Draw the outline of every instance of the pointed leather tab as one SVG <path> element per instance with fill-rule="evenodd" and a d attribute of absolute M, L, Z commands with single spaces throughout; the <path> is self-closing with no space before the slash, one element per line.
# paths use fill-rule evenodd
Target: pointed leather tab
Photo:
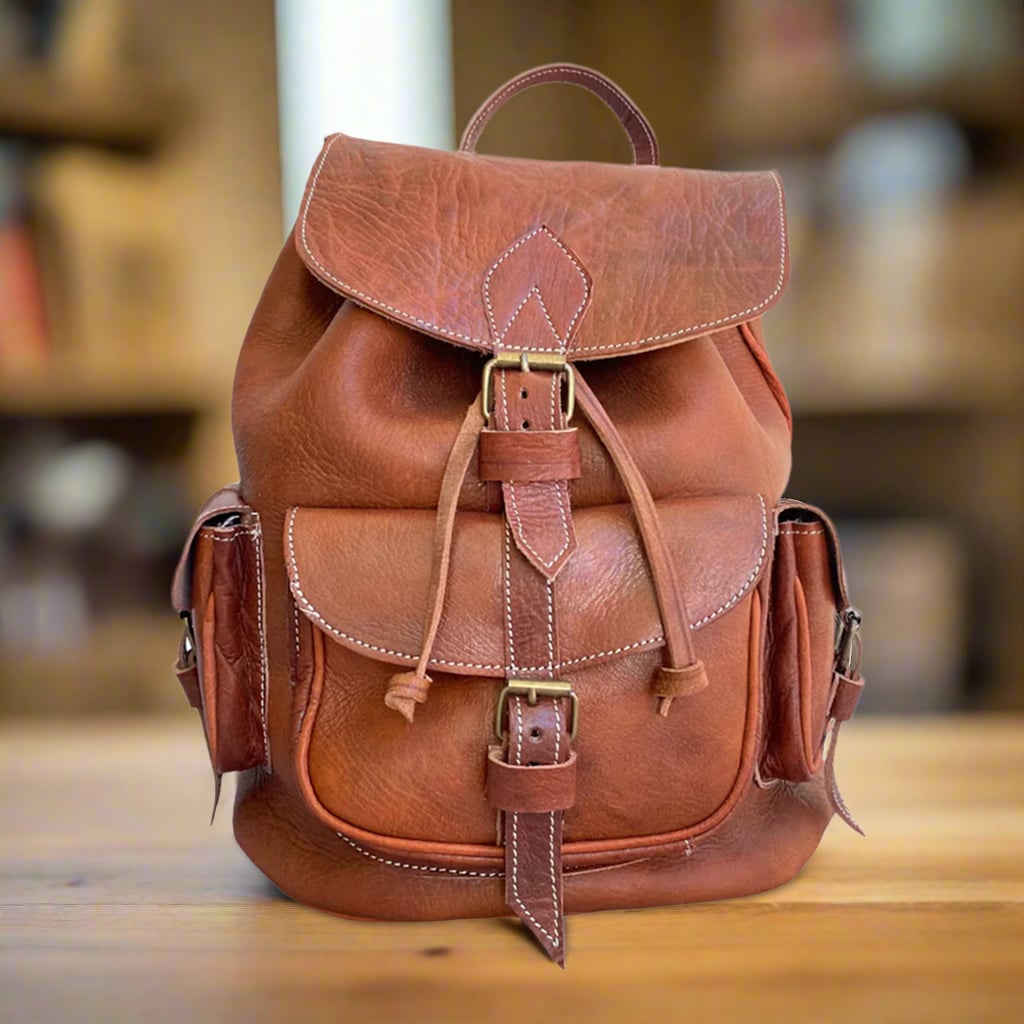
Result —
<path fill-rule="evenodd" d="M 506 813 L 505 841 L 506 847 L 506 902 L 533 935 L 551 959 L 564 968 L 565 962 L 565 931 L 560 860 L 562 836 L 562 812 L 555 811 L 540 814 L 517 812 Z"/>
<path fill-rule="evenodd" d="M 570 508 L 568 486 L 565 481 L 552 481 L 525 483 L 507 481 L 502 484 L 507 516 L 516 545 L 527 560 L 548 580 L 553 580 L 577 548 L 577 540 Z"/>
<path fill-rule="evenodd" d="M 829 735 L 827 739 L 828 749 L 825 761 L 825 780 L 828 796 L 834 812 L 852 829 L 864 837 L 864 831 L 855 819 L 844 800 L 838 786 L 835 770 L 835 758 L 841 722 L 833 718 L 830 722 Z"/>
<path fill-rule="evenodd" d="M 565 967 L 565 930 L 561 857 L 563 825 L 563 811 L 555 810 L 541 813 L 510 811 L 505 814 L 506 902 L 530 931 L 551 959 Z M 566 702 L 562 699 L 541 698 L 535 705 L 516 695 L 508 701 L 507 724 L 507 760 L 512 765 L 541 767 L 565 761 L 571 755 Z"/>

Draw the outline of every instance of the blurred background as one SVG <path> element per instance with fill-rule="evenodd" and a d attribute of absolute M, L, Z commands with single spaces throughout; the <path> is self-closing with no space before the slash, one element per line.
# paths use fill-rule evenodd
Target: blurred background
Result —
<path fill-rule="evenodd" d="M 186 710 L 170 668 L 179 626 L 166 601 L 170 572 L 195 508 L 208 493 L 236 476 L 229 426 L 230 385 L 237 349 L 324 135 L 331 131 L 448 148 L 479 102 L 503 80 L 533 64 L 565 59 L 596 66 L 618 81 L 651 117 L 667 164 L 723 168 L 778 167 L 787 189 L 794 273 L 788 295 L 766 319 L 767 344 L 795 407 L 794 474 L 788 493 L 827 507 L 839 521 L 854 598 L 865 613 L 866 710 L 911 712 L 1024 707 L 1024 119 L 1024 6 L 1015 0 L 363 0 L 0 0 L 0 715 Z M 541 158 L 629 159 L 626 138 L 599 101 L 575 88 L 547 88 L 518 97 L 487 129 L 480 150 Z"/>

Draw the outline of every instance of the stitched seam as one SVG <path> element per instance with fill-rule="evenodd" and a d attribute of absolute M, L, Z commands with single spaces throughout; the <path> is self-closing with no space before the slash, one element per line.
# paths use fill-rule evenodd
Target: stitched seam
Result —
<path fill-rule="evenodd" d="M 507 392 L 507 372 L 504 370 L 500 370 L 500 381 L 502 400 L 502 411 L 503 429 L 507 431 L 510 429 L 509 406 Z"/>
<path fill-rule="evenodd" d="M 511 500 L 509 504 L 514 522 L 516 535 L 524 547 L 532 554 L 539 564 L 550 570 L 570 546 L 571 541 L 563 499 L 563 488 L 560 482 L 554 483 L 560 519 L 564 538 L 564 542 L 560 549 L 549 559 L 543 558 L 525 537 L 523 525 L 519 512 L 515 481 L 505 481 Z"/>
<path fill-rule="evenodd" d="M 539 287 L 535 283 L 521 301 L 505 326 L 495 340 L 496 344 L 500 344 L 532 297 L 535 297 L 541 308 L 545 319 L 555 339 L 561 348 L 563 344 L 541 294 Z"/>
<path fill-rule="evenodd" d="M 294 522 L 299 508 L 295 507 L 290 513 L 288 530 L 289 560 L 292 571 L 292 590 L 305 614 L 319 623 L 320 627 L 344 640 L 366 649 L 413 662 L 418 661 L 418 656 L 376 645 L 344 632 L 329 623 L 302 592 L 294 545 Z M 759 495 L 761 501 L 763 517 L 763 536 L 762 551 L 752 572 L 741 588 L 731 598 L 712 613 L 697 622 L 691 623 L 691 629 L 699 629 L 728 610 L 743 596 L 759 573 L 767 547 L 767 513 L 763 498 Z M 664 642 L 664 636 L 659 634 L 646 639 L 562 661 L 555 666 L 560 669 Z M 475 663 L 436 658 L 432 658 L 430 664 L 495 671 L 506 670 L 509 666 L 499 664 Z M 515 671 L 530 672 L 540 672 L 547 666 L 520 666 Z"/>
<path fill-rule="evenodd" d="M 542 224 L 519 239 L 511 246 L 491 265 L 484 278 L 483 295 L 488 320 L 496 345 L 501 343 L 512 323 L 525 306 L 532 293 L 536 293 L 549 326 L 559 344 L 559 350 L 564 351 L 568 339 L 572 337 L 574 326 L 589 302 L 590 290 L 590 282 L 579 261 L 566 246 L 547 226 Z M 492 275 L 511 255 L 541 232 L 547 235 L 573 265 L 581 279 L 583 286 L 583 296 L 566 329 L 564 340 L 559 334 L 544 302 L 538 285 L 534 284 L 520 303 L 505 329 L 499 334 L 496 320 L 490 296 L 490 283 Z M 529 351 L 547 351 L 533 348 Z"/>
<path fill-rule="evenodd" d="M 713 320 L 627 342 L 585 347 L 576 350 L 576 354 L 633 347 L 656 341 L 668 340 L 691 331 L 703 330 L 723 325 L 736 320 L 743 320 L 763 309 L 781 293 L 785 280 L 786 261 L 785 257 L 787 232 L 785 219 L 784 200 L 781 181 L 775 171 L 769 172 L 776 187 L 778 203 L 780 248 L 778 278 L 774 288 L 764 300 L 739 312 L 730 314 Z"/>
<path fill-rule="evenodd" d="M 550 811 L 549 816 L 549 869 L 551 885 L 552 917 L 552 928 L 554 933 L 553 944 L 556 948 L 559 944 L 559 912 L 557 886 L 555 866 L 555 844 L 556 814 L 561 812 Z M 561 742 L 561 716 L 559 704 L 559 699 L 554 699 L 553 704 L 556 725 L 555 742 L 555 761 L 558 762 Z"/>
<path fill-rule="evenodd" d="M 509 662 L 508 668 L 512 675 L 517 672 L 514 645 L 514 636 L 512 626 L 511 595 L 510 565 L 511 555 L 510 528 L 506 522 L 504 533 L 504 598 L 506 629 L 509 648 L 508 652 Z"/>
<path fill-rule="evenodd" d="M 300 634 L 299 613 L 297 604 L 293 596 L 291 604 L 293 623 L 294 647 L 294 668 L 292 676 L 292 688 L 294 689 L 298 679 L 300 664 L 301 651 Z"/>
<path fill-rule="evenodd" d="M 825 529 L 810 529 L 806 530 L 800 529 L 780 529 L 778 532 L 779 535 L 792 535 L 801 536 L 820 535 L 825 533 Z"/>
<path fill-rule="evenodd" d="M 692 629 L 698 628 L 708 623 L 719 616 L 733 606 L 746 592 L 757 578 L 767 553 L 768 543 L 768 520 L 766 503 L 762 495 L 758 494 L 762 515 L 762 531 L 761 546 L 757 562 L 750 574 L 737 592 L 716 610 L 695 623 L 691 624 Z"/>
<path fill-rule="evenodd" d="M 518 498 L 515 481 L 505 481 L 509 499 L 508 504 L 517 538 L 523 547 L 531 553 L 540 565 L 549 570 L 555 565 L 571 544 L 571 538 L 563 498 L 563 484 L 556 482 L 554 484 L 560 519 L 565 540 L 562 546 L 550 560 L 543 558 L 526 537 L 519 511 Z M 500 374 L 500 381 L 503 407 L 502 417 L 505 431 L 509 429 L 509 407 L 506 382 L 506 371 L 502 370 Z M 551 378 L 552 398 L 552 409 L 554 409 L 555 384 L 559 377 L 553 373 Z M 556 422 L 553 417 L 552 426 Z"/>
<path fill-rule="evenodd" d="M 261 679 L 260 714 L 266 769 L 271 771 L 271 756 L 267 716 L 268 664 L 263 594 L 263 555 L 261 530 L 258 524 L 258 513 L 253 513 L 257 518 L 257 525 L 254 529 L 254 537 L 257 559 L 257 584 L 258 626 L 260 641 Z"/>
<path fill-rule="evenodd" d="M 660 634 L 657 636 L 590 655 L 575 658 L 559 662 L 556 668 L 564 668 L 598 658 L 623 653 L 632 650 L 664 641 L 664 636 Z M 540 667 L 532 667 L 529 671 L 537 671 Z"/>
<path fill-rule="evenodd" d="M 214 542 L 227 543 L 233 542 L 241 537 L 255 537 L 259 531 L 259 527 L 246 528 L 248 529 L 237 530 L 229 536 L 224 536 L 216 533 L 213 528 L 206 528 L 199 531 L 199 536 L 209 539 Z"/>
<path fill-rule="evenodd" d="M 554 613 L 553 590 L 553 581 L 549 579 L 544 582 L 546 582 L 547 609 L 547 630 L 548 670 L 553 678 L 554 672 Z"/>
<path fill-rule="evenodd" d="M 463 148 L 470 150 L 474 148 L 495 109 L 509 96 L 523 90 L 524 84 L 536 78 L 545 78 L 551 71 L 530 73 L 516 79 L 493 96 L 483 109 L 476 114 Z M 615 95 L 635 118 L 642 129 L 651 148 L 652 158 L 657 158 L 658 148 L 651 130 L 642 113 L 628 97 L 610 80 L 586 70 L 564 69 L 562 73 L 578 78 L 586 77 L 595 81 Z M 635 163 L 639 155 L 631 136 L 630 140 Z M 609 107 L 607 100 L 598 93 L 594 93 Z M 552 84 L 557 84 L 557 80 L 550 80 Z"/>
<path fill-rule="evenodd" d="M 395 861 L 381 857 L 369 851 L 342 833 L 336 831 L 336 835 L 351 847 L 365 857 L 391 867 L 418 871 L 467 877 L 488 878 L 497 878 L 504 877 L 504 872 L 480 872 L 467 869 L 457 869 L 438 866 L 415 864 Z"/>
<path fill-rule="evenodd" d="M 324 266 L 310 248 L 307 236 L 308 215 L 325 161 L 334 143 L 343 136 L 336 135 L 326 145 L 316 168 L 303 208 L 300 229 L 300 240 L 304 250 L 321 274 L 349 294 L 376 308 L 392 314 L 404 321 L 417 324 L 443 336 L 486 347 L 491 344 L 488 340 L 449 329 L 414 315 L 380 300 L 343 281 Z M 768 306 L 780 293 L 784 284 L 786 263 L 785 257 L 786 231 L 782 186 L 777 174 L 769 171 L 777 190 L 780 221 L 780 269 L 776 286 L 764 300 L 741 311 L 713 320 L 626 342 L 580 347 L 574 350 L 575 355 L 642 346 L 650 342 L 665 341 L 695 331 L 704 330 L 749 317 Z M 544 352 L 550 349 L 533 347 L 521 347 L 524 352 Z"/>
<path fill-rule="evenodd" d="M 518 877 L 518 832 L 519 812 L 512 812 L 512 892 L 513 900 L 533 925 L 552 942 L 553 946 L 558 946 L 557 929 L 557 921 L 554 927 L 556 933 L 554 937 L 535 917 L 525 905 L 519 896 Z M 521 698 L 515 696 L 517 727 L 516 765 L 521 765 L 522 731 Z M 553 827 L 553 811 L 552 813 L 552 831 Z"/>
<path fill-rule="evenodd" d="M 219 535 L 216 528 L 202 528 L 197 535 L 218 543 L 232 543 L 243 537 L 253 538 L 257 559 L 256 569 L 258 629 L 260 649 L 260 721 L 265 765 L 270 771 L 270 747 L 266 712 L 267 700 L 268 669 L 262 580 L 263 570 L 262 543 L 261 530 L 258 520 L 258 513 L 252 512 L 257 518 L 256 524 L 251 527 L 243 529 L 236 529 L 228 536 Z"/>

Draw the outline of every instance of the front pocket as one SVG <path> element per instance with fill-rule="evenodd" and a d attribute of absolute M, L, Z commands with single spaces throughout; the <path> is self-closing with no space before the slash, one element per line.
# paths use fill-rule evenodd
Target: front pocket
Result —
<path fill-rule="evenodd" d="M 227 488 L 212 499 L 199 516 L 183 552 L 175 580 L 173 603 L 187 621 L 187 631 L 195 661 L 193 670 L 186 665 L 178 669 L 191 700 L 200 711 L 212 765 L 216 773 L 245 770 L 270 761 L 266 730 L 267 664 L 264 624 L 264 570 L 260 516 L 239 498 L 236 491 Z"/>
<path fill-rule="evenodd" d="M 798 782 L 811 778 L 821 767 L 835 667 L 838 614 L 846 606 L 845 587 L 834 526 L 822 510 L 797 502 L 785 502 L 776 509 L 777 535 L 771 581 L 766 652 L 768 702 L 767 713 L 768 727 L 763 769 L 766 776 Z"/>
<path fill-rule="evenodd" d="M 293 509 L 285 525 L 285 551 L 292 591 L 303 625 L 298 641 L 311 678 L 297 681 L 297 772 L 308 802 L 324 821 L 351 838 L 388 850 L 426 849 L 469 856 L 495 852 L 495 813 L 484 797 L 486 752 L 493 739 L 495 707 L 507 673 L 503 589 L 507 558 L 522 557 L 503 543 L 505 528 L 501 515 L 467 512 L 458 514 L 445 610 L 432 661 L 430 698 L 410 724 L 383 704 L 387 682 L 396 667 L 415 663 L 427 594 L 434 515 L 426 510 Z M 753 497 L 661 502 L 658 511 L 686 593 L 696 644 L 711 683 L 704 691 L 678 701 L 667 718 L 659 717 L 651 687 L 664 643 L 655 596 L 629 506 L 585 508 L 574 513 L 579 548 L 560 574 L 553 591 L 558 677 L 571 681 L 580 703 L 577 800 L 565 817 L 565 852 L 597 852 L 682 839 L 689 830 L 710 826 L 730 810 L 751 776 L 760 687 L 758 582 L 768 559 L 769 520 L 763 500 Z M 545 666 L 516 666 L 523 675 Z"/>

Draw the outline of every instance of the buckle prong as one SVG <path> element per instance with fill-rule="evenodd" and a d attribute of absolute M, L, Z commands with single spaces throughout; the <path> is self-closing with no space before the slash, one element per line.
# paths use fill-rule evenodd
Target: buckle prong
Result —
<path fill-rule="evenodd" d="M 573 366 L 562 353 L 550 352 L 499 352 L 484 364 L 481 389 L 481 405 L 484 418 L 489 420 L 493 410 L 493 374 L 495 369 L 517 369 L 523 372 L 530 372 L 534 370 L 544 370 L 550 372 L 564 372 L 566 376 L 566 397 L 565 416 L 566 422 L 572 418 L 575 408 L 575 374 Z"/>

